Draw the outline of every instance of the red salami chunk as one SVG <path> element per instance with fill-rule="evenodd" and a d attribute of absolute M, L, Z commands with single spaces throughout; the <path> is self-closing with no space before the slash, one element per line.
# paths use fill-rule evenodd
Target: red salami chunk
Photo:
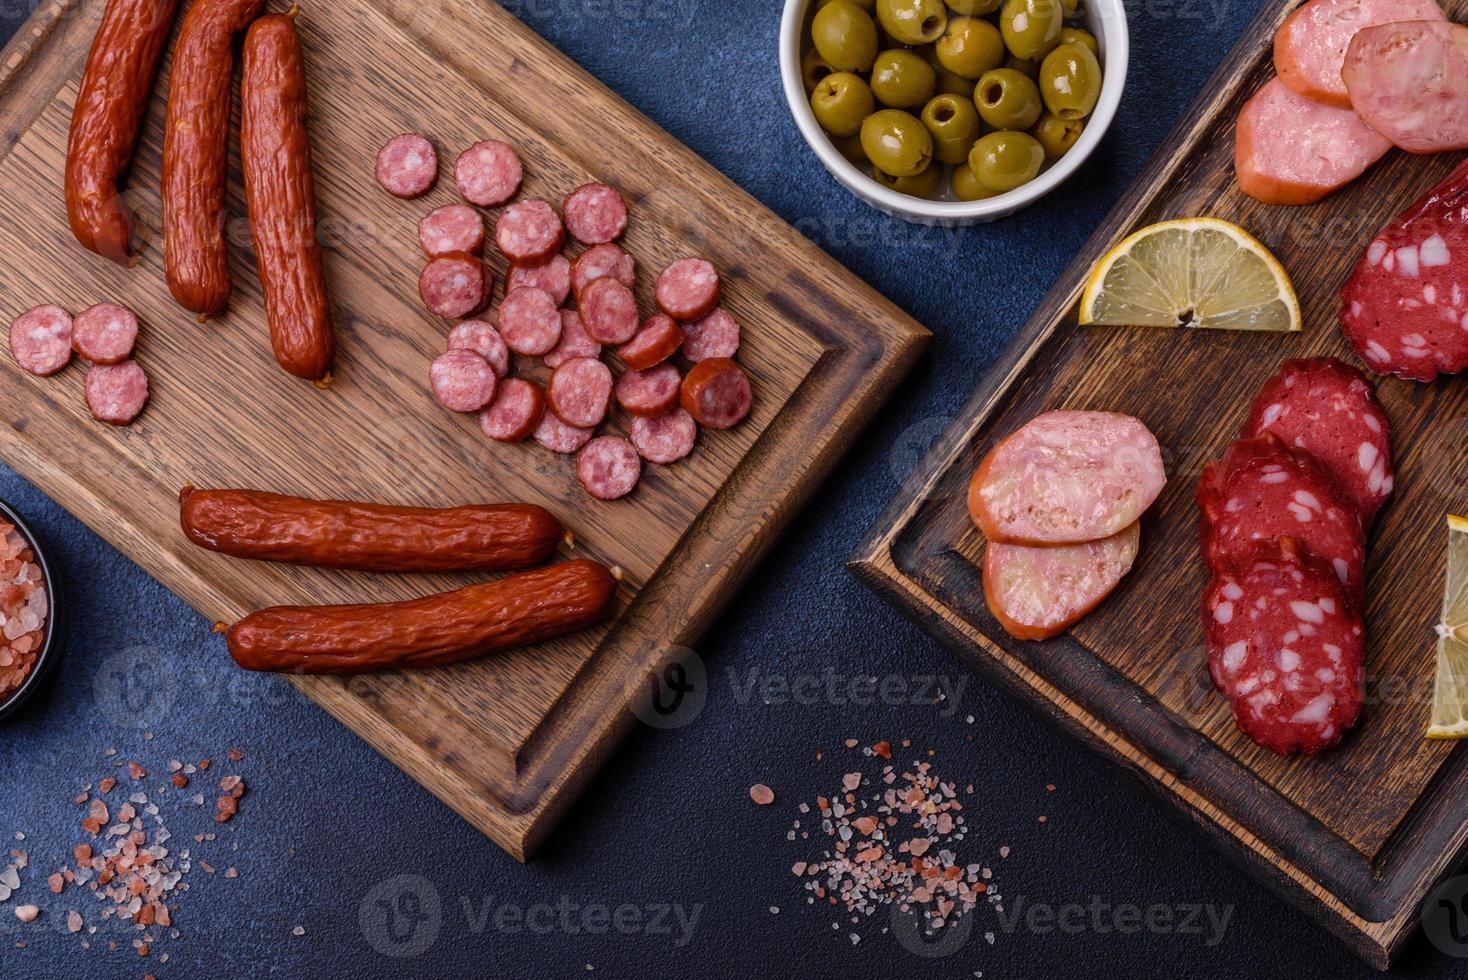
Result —
<path fill-rule="evenodd" d="M 602 436 L 588 442 L 578 455 L 576 466 L 578 478 L 589 494 L 601 500 L 615 500 L 631 492 L 640 478 L 641 460 L 635 448 L 626 439 L 616 436 Z"/>
<path fill-rule="evenodd" d="M 572 292 L 579 298 L 590 283 L 604 277 L 614 278 L 629 290 L 634 289 L 636 264 L 634 258 L 618 245 L 609 243 L 594 246 L 581 254 L 572 262 Z"/>
<path fill-rule="evenodd" d="M 570 262 L 563 256 L 557 254 L 542 262 L 530 265 L 515 264 L 511 267 L 507 280 L 507 289 L 512 289 L 522 286 L 528 286 L 541 289 L 550 294 L 558 306 L 564 303 L 570 294 L 571 284 Z"/>
<path fill-rule="evenodd" d="M 422 250 L 431 258 L 453 253 L 477 254 L 481 252 L 485 236 L 484 222 L 478 211 L 464 204 L 449 204 L 435 209 L 421 218 L 418 227 L 418 236 Z"/>
<path fill-rule="evenodd" d="M 1418 154 L 1468 149 L 1468 26 L 1433 20 L 1385 24 L 1360 30 L 1350 42 L 1342 75 L 1355 111 L 1371 127 L 1400 148 Z"/>
<path fill-rule="evenodd" d="M 499 330 L 507 346 L 516 353 L 531 356 L 540 356 L 553 349 L 560 338 L 562 326 L 562 318 L 553 297 L 541 289 L 530 287 L 520 287 L 509 291 L 502 302 L 499 311 Z"/>
<path fill-rule="evenodd" d="M 1468 366 L 1468 162 L 1463 165 L 1379 233 L 1368 246 L 1342 290 L 1341 326 L 1345 335 L 1369 367 L 1375 371 L 1426 382 L 1440 374 L 1456 374 Z"/>
<path fill-rule="evenodd" d="M 1400 21 L 1444 19 L 1437 0 L 1309 0 L 1294 11 L 1276 33 L 1273 52 L 1275 68 L 1282 83 L 1298 94 L 1346 109 L 1352 108 L 1352 101 L 1341 75 L 1348 47 L 1357 32 L 1374 25 Z"/>
<path fill-rule="evenodd" d="M 495 238 L 500 251 L 513 262 L 520 264 L 534 264 L 545 260 L 558 251 L 564 241 L 564 228 L 561 220 L 549 203 L 539 199 L 528 199 L 511 205 L 503 211 L 496 223 Z"/>
<path fill-rule="evenodd" d="M 39 376 L 48 376 L 56 373 L 66 366 L 72 355 L 73 319 L 66 311 L 55 305 L 44 305 L 27 310 L 12 322 L 9 335 L 9 344 L 15 360 L 24 370 Z"/>
<path fill-rule="evenodd" d="M 468 349 L 476 352 L 492 366 L 497 377 L 503 378 L 508 375 L 510 368 L 510 352 L 499 332 L 489 323 L 478 320 L 467 320 L 456 325 L 448 336 L 447 349 Z"/>
<path fill-rule="evenodd" d="M 116 304 L 103 302 L 95 305 L 77 315 L 72 324 L 72 346 L 76 353 L 95 364 L 114 364 L 129 357 L 135 345 L 139 331 L 138 319 L 133 312 Z"/>
<path fill-rule="evenodd" d="M 698 320 L 711 312 L 719 302 L 721 286 L 718 274 L 712 264 L 700 258 L 682 258 L 669 265 L 658 278 L 655 292 L 658 305 L 665 313 L 680 321 Z"/>
<path fill-rule="evenodd" d="M 488 438 L 503 442 L 518 442 L 530 436 L 540 424 L 545 408 L 545 398 L 541 388 L 532 382 L 518 378 L 508 378 L 501 381 L 493 401 L 479 415 L 480 428 Z"/>
<path fill-rule="evenodd" d="M 579 428 L 593 428 L 603 422 L 608 409 L 613 386 L 612 372 L 601 361 L 588 357 L 568 359 L 554 369 L 547 384 L 546 395 L 549 408 L 566 423 Z"/>
<path fill-rule="evenodd" d="M 419 285 L 420 295 L 430 312 L 447 319 L 459 319 L 482 309 L 486 300 L 486 280 L 485 269 L 477 257 L 467 253 L 451 253 L 431 259 L 420 274 Z"/>
<path fill-rule="evenodd" d="M 493 400 L 499 379 L 491 364 L 473 350 L 457 348 L 448 350 L 433 361 L 430 368 L 430 382 L 436 396 L 443 406 L 455 412 L 478 412 Z"/>
<path fill-rule="evenodd" d="M 474 144 L 460 154 L 455 164 L 455 180 L 462 197 L 471 203 L 483 207 L 497 206 L 512 198 L 518 189 L 523 176 L 522 164 L 514 149 L 499 140 L 486 140 Z"/>
<path fill-rule="evenodd" d="M 707 315 L 686 325 L 683 353 L 690 361 L 696 362 L 710 358 L 733 358 L 740 347 L 741 329 L 736 319 L 721 306 Z"/>
<path fill-rule="evenodd" d="M 590 183 L 576 189 L 563 200 L 566 227 L 575 239 L 588 245 L 609 243 L 621 237 L 627 225 L 628 215 L 626 204 L 619 192 L 606 184 Z"/>
<path fill-rule="evenodd" d="M 136 361 L 126 360 L 113 365 L 93 365 L 88 370 L 84 385 L 85 400 L 94 419 L 118 426 L 130 424 L 142 411 L 149 397 L 149 385 L 145 372 Z"/>
<path fill-rule="evenodd" d="M 1106 412 L 1059 410 L 1042 413 L 996 444 L 974 472 L 968 491 L 968 508 L 975 523 L 990 541 L 1035 545 L 1071 544 L 1111 537 L 1137 521 L 1165 487 L 1166 476 L 1157 440 L 1142 422 L 1128 415 Z"/>
<path fill-rule="evenodd" d="M 643 370 L 662 362 L 677 352 L 684 339 L 684 334 L 675 320 L 664 314 L 657 314 L 644 321 L 633 338 L 617 349 L 618 356 L 630 369 Z"/>
<path fill-rule="evenodd" d="M 428 139 L 416 134 L 400 134 L 381 146 L 376 158 L 375 175 L 378 182 L 387 192 L 399 198 L 409 199 L 419 197 L 434 185 L 438 172 L 438 161 L 435 147 Z"/>
<path fill-rule="evenodd" d="M 681 386 L 680 399 L 682 406 L 700 425 L 710 429 L 721 430 L 731 428 L 746 417 L 751 409 L 753 400 L 752 386 L 746 373 L 733 360 L 712 358 L 700 362 L 691 369 Z"/>
<path fill-rule="evenodd" d="M 1108 538 L 1075 544 L 1039 547 L 988 542 L 985 546 L 983 577 L 986 604 L 1007 632 L 1018 639 L 1046 639 L 1060 634 L 1100 604 L 1130 570 L 1139 551 L 1140 529 L 1139 522 Z"/>
<path fill-rule="evenodd" d="M 1361 519 L 1352 503 L 1323 466 L 1312 457 L 1289 447 L 1270 433 L 1257 438 L 1236 440 L 1222 458 L 1206 466 L 1198 485 L 1197 500 L 1201 514 L 1200 528 L 1205 558 L 1213 572 L 1240 571 L 1259 541 L 1288 537 L 1296 539 L 1304 550 L 1328 563 L 1356 602 L 1364 600 L 1364 542 Z"/>
<path fill-rule="evenodd" d="M 1324 466 L 1352 501 L 1365 527 L 1369 528 L 1378 511 L 1392 493 L 1394 478 L 1389 422 L 1370 382 L 1356 369 L 1332 357 L 1286 361 L 1255 398 L 1244 434 L 1247 438 L 1270 432 L 1290 447 L 1306 452 Z"/>
<path fill-rule="evenodd" d="M 678 404 L 682 377 L 676 366 L 668 363 L 663 363 L 646 370 L 628 370 L 617 379 L 614 391 L 617 402 L 630 414 L 636 416 L 651 417 L 663 415 L 670 411 Z"/>
<path fill-rule="evenodd" d="M 1210 673 L 1219 691 L 1229 699 L 1238 728 L 1259 745 L 1281 754 L 1313 754 L 1336 743 L 1358 719 L 1364 699 L 1364 629 L 1359 613 L 1331 569 L 1305 554 L 1292 538 L 1259 544 L 1237 571 L 1217 572 L 1204 598 Z"/>
<path fill-rule="evenodd" d="M 605 277 L 588 284 L 578 298 L 579 312 L 587 333 L 594 339 L 603 344 L 621 344 L 630 340 L 636 333 L 640 323 L 636 300 L 632 291 L 613 278 Z"/>
<path fill-rule="evenodd" d="M 591 439 L 594 433 L 594 429 L 569 426 L 550 411 L 545 411 L 533 434 L 536 443 L 549 450 L 563 454 L 575 453 Z"/>
<path fill-rule="evenodd" d="M 698 428 L 694 418 L 681 408 L 677 408 L 666 414 L 655 417 L 633 417 L 630 429 L 631 442 L 643 459 L 655 464 L 668 465 L 689 455 L 696 444 Z"/>
<path fill-rule="evenodd" d="M 560 339 L 552 350 L 544 355 L 543 360 L 547 367 L 554 369 L 567 360 L 576 357 L 600 358 L 603 346 L 588 334 L 578 312 L 574 310 L 560 310 L 562 327 Z"/>

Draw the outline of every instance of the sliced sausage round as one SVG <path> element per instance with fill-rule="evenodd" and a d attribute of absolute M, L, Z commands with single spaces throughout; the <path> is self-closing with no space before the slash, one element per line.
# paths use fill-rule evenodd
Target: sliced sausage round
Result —
<path fill-rule="evenodd" d="M 746 373 L 732 359 L 712 358 L 700 362 L 693 367 L 682 383 L 680 395 L 681 404 L 699 424 L 707 428 L 722 430 L 733 427 L 745 418 L 751 409 L 753 400 L 752 386 Z"/>
<path fill-rule="evenodd" d="M 989 542 L 985 545 L 983 579 L 986 604 L 1005 630 L 1017 639 L 1036 640 L 1059 635 L 1102 602 L 1130 570 L 1139 551 L 1140 529 L 1139 521 L 1113 536 L 1096 541 L 1046 547 L 1037 547 Z"/>
<path fill-rule="evenodd" d="M 9 344 L 15 360 L 24 370 L 39 376 L 48 376 L 56 373 L 66 366 L 72 355 L 72 340 L 73 320 L 69 313 L 57 306 L 49 304 L 35 307 L 23 313 L 12 322 L 9 334 Z"/>
<path fill-rule="evenodd" d="M 446 349 L 466 349 L 475 351 L 490 364 L 499 378 L 508 376 L 511 361 L 510 352 L 504 340 L 493 325 L 479 320 L 466 320 L 456 325 L 448 336 Z"/>
<path fill-rule="evenodd" d="M 691 415 L 681 408 L 676 408 L 669 413 L 655 417 L 633 417 L 630 429 L 630 439 L 640 455 L 649 462 L 662 465 L 670 464 L 688 456 L 696 445 L 698 427 Z"/>
<path fill-rule="evenodd" d="M 620 238 L 626 229 L 628 214 L 626 203 L 618 191 L 603 183 L 589 183 L 575 189 L 563 200 L 563 211 L 568 230 L 576 240 L 589 245 L 608 243 Z"/>
<path fill-rule="evenodd" d="M 603 421 L 607 413 L 613 386 L 611 370 L 600 361 L 588 356 L 568 359 L 554 369 L 547 384 L 546 395 L 549 408 L 569 425 L 582 428 L 593 428 Z"/>
<path fill-rule="evenodd" d="M 594 429 L 569 426 L 550 411 L 545 411 L 533 434 L 535 442 L 545 448 L 557 453 L 568 454 L 577 452 L 593 437 Z"/>
<path fill-rule="evenodd" d="M 640 323 L 636 300 L 631 290 L 612 277 L 604 277 L 589 284 L 578 297 L 581 319 L 589 335 L 603 344 L 621 344 L 630 340 L 636 333 Z"/>
<path fill-rule="evenodd" d="M 461 196 L 470 203 L 483 207 L 493 207 L 508 201 L 517 192 L 523 176 L 522 163 L 513 148 L 498 140 L 486 140 L 474 144 L 460 154 L 455 163 L 455 180 Z"/>
<path fill-rule="evenodd" d="M 541 289 L 550 294 L 558 306 L 565 303 L 571 291 L 571 264 L 564 256 L 557 254 L 542 262 L 528 265 L 516 264 L 512 265 L 507 278 L 507 289 L 512 289 L 522 286 L 528 286 Z"/>
<path fill-rule="evenodd" d="M 438 161 L 435 146 L 421 135 L 406 133 L 392 138 L 380 148 L 376 158 L 375 175 L 378 182 L 386 191 L 396 197 L 407 199 L 415 198 L 427 192 L 435 183 L 438 172 Z"/>
<path fill-rule="evenodd" d="M 448 350 L 433 361 L 430 368 L 430 382 L 435 395 L 443 406 L 455 412 L 477 412 L 486 406 L 494 397 L 499 377 L 490 363 L 473 350 L 457 348 Z"/>
<path fill-rule="evenodd" d="M 741 329 L 735 318 L 722 307 L 718 307 L 706 316 L 686 324 L 684 330 L 683 354 L 691 361 L 696 362 L 710 358 L 733 358 L 739 349 L 741 338 Z"/>
<path fill-rule="evenodd" d="M 620 436 L 602 436 L 588 442 L 579 452 L 576 464 L 578 478 L 589 494 L 601 500 L 615 500 L 631 492 L 640 478 L 641 460 L 636 450 L 630 442 Z"/>
<path fill-rule="evenodd" d="M 448 204 L 432 210 L 419 221 L 418 236 L 422 250 L 431 258 L 457 252 L 475 254 L 481 253 L 485 237 L 484 222 L 478 211 L 464 204 Z"/>
<path fill-rule="evenodd" d="M 545 410 L 545 397 L 539 386 L 522 378 L 506 378 L 499 385 L 494 399 L 479 415 L 480 428 L 488 438 L 503 442 L 518 442 L 530 436 L 538 427 Z"/>
<path fill-rule="evenodd" d="M 564 241 L 564 227 L 560 218 L 550 204 L 541 199 L 529 199 L 514 203 L 503 211 L 496 223 L 495 238 L 500 251 L 513 262 L 521 264 L 532 264 L 544 261 L 559 250 Z"/>
<path fill-rule="evenodd" d="M 93 365 L 88 369 L 84 385 L 85 400 L 94 419 L 114 425 L 130 424 L 142 411 L 149 397 L 149 384 L 145 372 L 136 361 L 126 360 L 113 365 Z"/>
<path fill-rule="evenodd" d="M 563 319 L 552 296 L 541 289 L 530 287 L 520 287 L 509 291 L 501 303 L 499 310 L 499 330 L 508 347 L 516 353 L 531 356 L 540 356 L 553 349 L 560 338 Z"/>
<path fill-rule="evenodd" d="M 684 339 L 684 333 L 675 320 L 665 314 L 657 314 L 643 321 L 634 337 L 617 349 L 617 354 L 628 367 L 637 370 L 643 370 L 662 362 L 677 352 Z"/>
<path fill-rule="evenodd" d="M 720 278 L 712 264 L 703 259 L 690 257 L 677 260 L 667 267 L 658 278 L 655 292 L 658 305 L 664 312 L 680 321 L 690 321 L 700 319 L 713 311 L 720 299 Z"/>
<path fill-rule="evenodd" d="M 445 318 L 458 319 L 469 315 L 483 308 L 486 298 L 486 276 L 484 267 L 477 257 L 466 253 L 452 253 L 431 259 L 420 274 L 419 285 L 420 295 L 430 312 Z"/>
<path fill-rule="evenodd" d="M 614 391 L 617 402 L 630 414 L 636 416 L 651 417 L 663 415 L 670 411 L 678 404 L 681 376 L 676 366 L 668 363 L 663 363 L 645 370 L 628 370 L 617 379 Z"/>
<path fill-rule="evenodd" d="M 571 270 L 572 292 L 579 298 L 590 283 L 604 277 L 614 278 L 631 291 L 635 286 L 636 260 L 618 244 L 609 243 L 594 246 L 581 254 L 573 261 Z"/>
<path fill-rule="evenodd" d="M 555 347 L 543 356 L 543 362 L 553 370 L 565 361 L 575 357 L 600 358 L 603 346 L 588 334 L 577 310 L 562 309 L 560 313 L 562 324 L 561 336 Z"/>
<path fill-rule="evenodd" d="M 1374 25 L 1403 21 L 1444 20 L 1443 12 L 1436 0 L 1309 0 L 1294 11 L 1282 24 L 1275 34 L 1273 49 L 1274 64 L 1281 83 L 1300 95 L 1344 109 L 1352 109 L 1352 101 L 1342 77 L 1348 46 L 1357 33 Z"/>
<path fill-rule="evenodd" d="M 1413 153 L 1434 153 L 1468 148 L 1468 26 L 1442 21 L 1411 21 L 1368 27 L 1351 38 L 1342 74 L 1354 111 L 1373 129 L 1399 147 Z"/>
<path fill-rule="evenodd" d="M 128 358 L 133 351 L 139 332 L 138 320 L 133 312 L 116 304 L 103 302 L 92 306 L 77 315 L 72 324 L 72 346 L 76 353 L 95 364 L 113 364 Z"/>

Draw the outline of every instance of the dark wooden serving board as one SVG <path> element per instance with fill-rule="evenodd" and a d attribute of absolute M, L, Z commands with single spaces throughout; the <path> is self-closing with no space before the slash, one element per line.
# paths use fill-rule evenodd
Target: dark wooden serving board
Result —
<path fill-rule="evenodd" d="M 104 298 L 127 304 L 145 321 L 139 355 L 152 380 L 153 400 L 137 424 L 121 430 L 92 422 L 84 407 L 79 366 L 51 380 L 31 377 L 0 356 L 0 456 L 211 619 L 228 620 L 268 603 L 403 599 L 474 580 L 469 576 L 374 576 L 237 561 L 189 546 L 178 529 L 177 492 L 186 482 L 433 505 L 506 498 L 543 503 L 576 532 L 569 554 L 592 556 L 624 570 L 616 619 L 607 627 L 480 661 L 408 674 L 294 679 L 306 693 L 517 857 L 526 858 L 634 721 L 627 707 L 644 678 L 677 645 L 692 645 L 914 360 L 928 334 L 918 325 L 494 3 L 304 2 L 298 19 L 308 64 L 314 170 L 340 354 L 334 384 L 325 393 L 287 376 L 272 362 L 243 212 L 237 148 L 232 147 L 231 225 L 234 296 L 226 314 L 200 327 L 168 297 L 156 232 L 166 62 L 126 187 L 144 225 L 141 262 L 126 270 L 84 251 L 71 239 L 62 205 L 61 177 L 71 106 L 104 0 L 45 2 L 0 56 L 0 196 L 8 205 L 0 231 L 2 319 L 43 301 L 78 310 Z M 517 146 L 527 167 L 523 194 L 555 200 L 590 178 L 617 185 L 635 206 L 625 244 L 640 262 L 639 297 L 649 309 L 655 272 L 680 254 L 705 254 L 724 275 L 726 304 L 745 327 L 739 358 L 755 379 L 755 411 L 734 431 L 702 434 L 694 456 L 669 468 L 649 467 L 633 496 L 610 504 L 591 500 L 577 484 L 573 461 L 530 444 L 506 446 L 484 439 L 473 416 L 457 416 L 438 407 L 426 383 L 429 360 L 442 349 L 449 324 L 426 313 L 417 294 L 416 220 L 434 206 L 458 199 L 449 173 L 458 150 L 488 136 Z M 391 199 L 372 180 L 375 151 L 390 135 L 419 131 L 438 142 L 445 165 L 437 187 L 418 202 Z"/>
<path fill-rule="evenodd" d="M 1396 498 L 1379 521 L 1369 547 L 1368 702 L 1363 719 L 1342 745 L 1314 759 L 1281 758 L 1239 735 L 1208 677 L 1200 605 L 1206 577 L 1198 551 L 1194 490 L 1200 471 L 1239 432 L 1254 393 L 1284 358 L 1331 353 L 1357 363 L 1335 325 L 1339 286 L 1379 228 L 1447 174 L 1460 155 L 1414 157 L 1395 151 L 1362 179 L 1316 206 L 1266 207 L 1240 194 L 1232 179 L 1233 123 L 1242 104 L 1271 74 L 1271 36 L 1294 3 L 1276 3 L 1261 13 L 1136 184 L 1090 241 L 874 528 L 852 564 L 857 574 L 971 662 L 1143 781 L 1202 827 L 1223 849 L 1381 968 L 1415 927 L 1418 903 L 1434 883 L 1462 860 L 1468 840 L 1468 755 L 1457 743 L 1426 741 L 1446 538 L 1444 515 L 1468 505 L 1468 377 L 1427 385 L 1384 379 L 1378 389 L 1392 422 L 1398 472 Z M 1114 410 L 1137 415 L 1153 429 L 1164 449 L 1171 482 L 1145 519 L 1140 561 L 1112 598 L 1067 634 L 1048 642 L 1016 642 L 985 608 L 980 569 L 984 541 L 967 516 L 965 493 L 970 474 L 994 441 L 1040 411 L 1059 407 Z M 1262 238 L 1291 274 L 1304 310 L 1305 331 L 1286 336 L 1077 327 L 1076 307 L 1087 270 L 1110 246 L 1141 225 L 1200 214 L 1233 220 Z M 1457 20 L 1468 14 L 1468 0 L 1446 4 Z"/>

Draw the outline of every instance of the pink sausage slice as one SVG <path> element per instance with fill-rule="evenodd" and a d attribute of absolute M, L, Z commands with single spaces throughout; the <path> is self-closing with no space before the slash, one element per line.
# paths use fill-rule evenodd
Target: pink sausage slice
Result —
<path fill-rule="evenodd" d="M 628 217 L 627 207 L 619 192 L 606 184 L 590 183 L 577 188 L 563 200 L 563 210 L 567 227 L 574 239 L 589 245 L 609 243 L 621 237 L 626 228 Z"/>
<path fill-rule="evenodd" d="M 588 442 L 578 455 L 576 465 L 578 478 L 589 494 L 601 500 L 615 500 L 631 492 L 640 478 L 641 460 L 634 446 L 625 439 L 617 436 L 602 436 Z"/>
<path fill-rule="evenodd" d="M 493 400 L 499 379 L 492 366 L 474 350 L 457 348 L 449 350 L 435 359 L 430 366 L 430 383 L 441 405 L 455 412 L 478 412 Z"/>
<path fill-rule="evenodd" d="M 1167 480 L 1157 440 L 1142 422 L 1130 416 L 1111 412 L 1058 410 L 1040 414 L 993 447 L 972 475 L 967 504 L 973 520 L 991 542 L 1038 545 L 1072 544 L 1111 537 L 1137 521 L 1161 492 Z"/>
<path fill-rule="evenodd" d="M 544 261 L 559 250 L 564 240 L 564 227 L 560 217 L 548 203 L 538 198 L 516 202 L 504 210 L 496 223 L 495 233 L 496 243 L 502 253 L 514 263 L 533 264 Z"/>
<path fill-rule="evenodd" d="M 506 289 L 510 290 L 523 286 L 528 286 L 541 289 L 551 295 L 557 305 L 563 304 L 569 296 L 571 288 L 571 264 L 564 256 L 557 254 L 542 262 L 528 265 L 516 264 L 512 265 L 508 275 Z"/>
<path fill-rule="evenodd" d="M 115 364 L 129 357 L 137 340 L 139 329 L 137 317 L 129 310 L 116 304 L 104 302 L 92 306 L 77 315 L 73 322 L 72 345 L 77 354 L 95 364 Z"/>
<path fill-rule="evenodd" d="M 455 163 L 455 180 L 460 193 L 469 203 L 485 207 L 492 207 L 508 201 L 518 191 L 523 175 L 523 169 L 520 159 L 512 147 L 500 141 L 486 140 L 474 144 L 460 154 Z"/>
<path fill-rule="evenodd" d="M 600 361 L 592 358 L 571 358 L 554 369 L 547 384 L 546 397 L 550 409 L 567 424 L 580 428 L 593 428 L 601 423 L 607 414 L 613 387 L 613 379 L 610 369 Z"/>
<path fill-rule="evenodd" d="M 680 321 L 692 321 L 706 316 L 718 305 L 721 292 L 720 278 L 713 265 L 704 259 L 691 257 L 676 260 L 661 273 L 656 283 L 655 294 L 658 305 L 667 314 Z"/>
<path fill-rule="evenodd" d="M 552 350 L 561 337 L 562 319 L 553 297 L 544 291 L 533 287 L 521 287 L 510 290 L 501 303 L 499 311 L 499 330 L 508 347 L 516 353 L 529 356 L 540 356 Z"/>
<path fill-rule="evenodd" d="M 1139 550 L 1140 523 L 1134 523 L 1115 535 L 1097 541 L 1050 547 L 1035 547 L 989 542 L 985 548 L 983 575 L 986 604 L 1007 632 L 1019 639 L 1034 640 L 1055 637 L 1095 608 L 1131 569 Z"/>
<path fill-rule="evenodd" d="M 1436 20 L 1386 24 L 1365 29 L 1352 38 L 1341 73 L 1355 110 L 1368 125 L 1397 146 L 1412 153 L 1434 153 L 1468 148 L 1468 26 Z"/>
<path fill-rule="evenodd" d="M 484 223 L 478 212 L 469 206 L 461 204 L 448 204 L 435 209 L 419 220 L 418 231 L 420 245 L 426 255 L 432 258 L 456 252 L 477 254 L 481 252 L 485 236 Z"/>
<path fill-rule="evenodd" d="M 490 364 L 498 378 L 506 378 L 510 369 L 510 352 L 499 332 L 489 323 L 477 320 L 467 320 L 456 325 L 448 336 L 447 349 L 466 349 L 475 351 Z"/>
<path fill-rule="evenodd" d="M 73 320 L 69 313 L 57 306 L 48 304 L 27 310 L 12 322 L 9 333 L 9 344 L 15 360 L 24 370 L 39 376 L 48 376 L 57 373 L 70 361 L 73 350 L 72 342 Z"/>
<path fill-rule="evenodd" d="M 142 411 L 149 397 L 149 384 L 145 373 L 137 361 L 128 360 L 112 365 L 94 365 L 88 370 L 84 384 L 85 399 L 92 415 L 96 420 L 119 426 L 130 424 Z"/>
<path fill-rule="evenodd" d="M 630 429 L 630 439 L 643 459 L 655 464 L 668 465 L 689 455 L 695 446 L 698 433 L 697 423 L 690 414 L 681 408 L 677 408 L 669 413 L 655 417 L 634 417 Z"/>
<path fill-rule="evenodd" d="M 542 391 L 535 383 L 519 378 L 506 378 L 499 386 L 493 401 L 479 415 L 480 428 L 488 438 L 503 442 L 518 442 L 532 434 L 540 424 L 545 408 L 545 399 Z"/>
<path fill-rule="evenodd" d="M 1342 78 L 1342 70 L 1349 44 L 1357 32 L 1376 25 L 1400 21 L 1442 20 L 1444 16 L 1436 0 L 1310 0 L 1295 11 L 1279 28 L 1274 39 L 1274 64 L 1279 77 L 1293 92 L 1342 108 L 1352 108 L 1352 99 Z"/>
<path fill-rule="evenodd" d="M 396 197 L 410 199 L 423 195 L 436 181 L 438 170 L 437 152 L 432 143 L 420 135 L 408 133 L 395 136 L 380 148 L 376 159 L 375 177 L 384 190 Z"/>
<path fill-rule="evenodd" d="M 533 434 L 534 441 L 543 447 L 557 453 L 568 454 L 578 452 L 594 435 L 594 429 L 569 426 L 550 411 L 544 411 L 540 421 Z"/>
<path fill-rule="evenodd" d="M 429 311 L 444 318 L 457 319 L 471 314 L 484 306 L 491 286 L 483 265 L 477 257 L 466 253 L 449 253 L 430 260 L 420 274 L 419 285 L 420 295 Z"/>
<path fill-rule="evenodd" d="M 612 277 L 604 277 L 591 283 L 579 294 L 578 301 L 582 321 L 589 335 L 600 343 L 619 345 L 632 339 L 641 324 L 635 297 L 630 290 Z"/>
<path fill-rule="evenodd" d="M 610 276 L 630 290 L 635 287 L 636 262 L 631 255 L 614 242 L 594 246 L 581 254 L 572 263 L 571 276 L 572 292 L 579 298 L 587 286 L 597 279 Z"/>
<path fill-rule="evenodd" d="M 602 345 L 588 334 L 577 310 L 559 310 L 562 324 L 560 337 L 554 348 L 543 355 L 543 363 L 554 370 L 567 360 L 577 357 L 599 358 L 602 352 Z"/>

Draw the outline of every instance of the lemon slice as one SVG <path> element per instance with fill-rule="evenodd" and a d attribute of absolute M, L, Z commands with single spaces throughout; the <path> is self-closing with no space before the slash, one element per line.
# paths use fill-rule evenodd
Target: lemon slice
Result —
<path fill-rule="evenodd" d="M 1298 300 L 1286 271 L 1264 245 L 1237 225 L 1216 218 L 1187 218 L 1161 222 L 1141 229 L 1114 247 L 1093 266 L 1083 290 L 1079 318 L 1080 324 L 1199 328 L 1278 332 L 1300 331 L 1301 319 Z"/>
<path fill-rule="evenodd" d="M 1443 739 L 1468 737 L 1468 519 L 1450 515 L 1447 519 L 1449 534 L 1445 593 L 1442 622 L 1437 625 L 1438 642 L 1432 718 L 1426 737 Z"/>

